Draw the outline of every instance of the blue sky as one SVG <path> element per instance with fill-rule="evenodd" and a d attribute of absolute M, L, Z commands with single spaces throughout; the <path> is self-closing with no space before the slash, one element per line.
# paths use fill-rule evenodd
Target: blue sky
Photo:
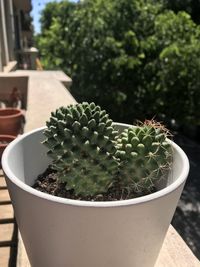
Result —
<path fill-rule="evenodd" d="M 53 2 L 53 0 L 32 0 L 32 9 L 31 14 L 33 18 L 33 22 L 35 33 L 39 33 L 40 31 L 40 24 L 39 22 L 40 14 L 42 10 L 48 2 Z M 61 0 L 56 0 L 56 2 L 58 2 Z"/>
<path fill-rule="evenodd" d="M 60 0 L 32 0 L 32 8 L 33 6 L 31 14 L 33 18 L 33 22 L 35 33 L 39 33 L 40 31 L 40 25 L 39 20 L 41 11 L 42 11 L 47 3 L 55 1 L 58 2 L 62 1 Z M 75 2 L 78 0 L 70 0 Z"/>

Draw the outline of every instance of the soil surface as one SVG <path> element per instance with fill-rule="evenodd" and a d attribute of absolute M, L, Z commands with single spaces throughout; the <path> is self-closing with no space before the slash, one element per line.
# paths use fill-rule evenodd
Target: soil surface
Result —
<path fill-rule="evenodd" d="M 33 187 L 34 188 L 42 192 L 52 195 L 65 198 L 72 199 L 80 200 L 93 201 L 113 201 L 130 199 L 135 198 L 141 196 L 141 195 L 131 192 L 123 191 L 116 185 L 109 189 L 108 192 L 104 193 L 91 197 L 90 196 L 84 197 L 77 195 L 74 194 L 74 190 L 66 190 L 65 185 L 66 187 L 66 183 L 61 182 L 58 180 L 58 176 L 56 171 L 51 168 L 51 166 L 49 166 L 44 173 L 40 174 L 37 178 Z"/>

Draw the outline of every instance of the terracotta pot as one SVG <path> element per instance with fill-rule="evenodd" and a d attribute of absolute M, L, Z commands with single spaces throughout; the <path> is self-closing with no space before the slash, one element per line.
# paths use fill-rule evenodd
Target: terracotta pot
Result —
<path fill-rule="evenodd" d="M 13 108 L 2 108 L 4 109 L 0 109 L 0 134 L 12 135 L 16 136 L 20 133 L 22 128 L 23 118 L 24 118 L 23 113 L 21 109 Z"/>
<path fill-rule="evenodd" d="M 1 158 L 4 150 L 10 142 L 12 142 L 16 137 L 17 136 L 7 135 L 0 135 L 0 167 L 1 165 Z"/>

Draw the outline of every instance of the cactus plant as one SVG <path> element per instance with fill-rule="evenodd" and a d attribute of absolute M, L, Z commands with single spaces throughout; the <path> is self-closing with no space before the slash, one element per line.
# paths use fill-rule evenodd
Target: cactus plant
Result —
<path fill-rule="evenodd" d="M 62 107 L 51 113 L 51 117 L 47 124 L 47 128 L 44 132 L 44 134 L 47 138 L 43 143 L 49 148 L 48 155 L 53 158 L 53 162 L 52 167 L 58 171 L 58 176 L 61 181 L 66 182 L 66 189 L 74 189 L 75 194 L 85 196 L 89 195 L 92 196 L 107 191 L 114 181 L 113 177 L 114 177 L 118 169 L 118 162 L 114 155 L 116 151 L 115 142 L 117 133 L 112 126 L 112 122 L 105 110 L 101 110 L 101 108 L 93 103 L 89 104 L 85 102 L 81 104 L 71 105 L 67 107 Z"/>
<path fill-rule="evenodd" d="M 152 121 L 147 121 L 139 126 L 131 128 L 125 129 L 121 134 L 117 141 L 117 150 L 116 154 L 120 159 L 120 182 L 122 185 L 122 187 L 128 190 L 132 190 L 137 193 L 146 192 L 151 192 L 156 182 L 163 178 L 167 175 L 171 165 L 172 159 L 172 153 L 170 144 L 166 140 L 169 132 L 159 123 Z"/>
<path fill-rule="evenodd" d="M 67 190 L 73 190 L 75 195 L 84 197 L 97 195 L 102 193 L 106 193 L 117 185 L 117 188 L 123 191 L 125 189 L 133 194 L 144 193 L 151 192 L 158 180 L 166 176 L 169 170 L 172 159 L 172 153 L 170 145 L 166 140 L 168 133 L 161 125 L 152 121 L 147 121 L 142 125 L 125 129 L 121 134 L 114 129 L 113 123 L 108 114 L 97 105 L 84 102 L 81 104 L 71 105 L 67 107 L 62 107 L 53 112 L 47 124 L 47 129 L 43 132 L 46 137 L 43 143 L 48 147 L 48 154 L 53 160 L 52 166 L 57 172 L 58 177 L 61 182 L 64 182 Z"/>

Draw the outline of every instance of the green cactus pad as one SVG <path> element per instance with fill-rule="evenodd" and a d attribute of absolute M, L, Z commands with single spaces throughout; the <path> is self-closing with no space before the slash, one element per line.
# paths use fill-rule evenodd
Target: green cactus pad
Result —
<path fill-rule="evenodd" d="M 143 125 L 129 128 L 124 130 L 121 134 L 117 141 L 117 150 L 116 155 L 120 160 L 120 182 L 122 186 L 128 190 L 134 191 L 137 193 L 146 192 L 150 192 L 155 185 L 157 181 L 163 178 L 167 175 L 171 165 L 172 159 L 172 150 L 170 145 L 167 141 L 168 132 L 164 129 L 161 125 L 151 121 L 146 121 Z"/>
<path fill-rule="evenodd" d="M 111 187 L 115 178 L 118 168 L 118 162 L 114 155 L 116 151 L 116 147 L 115 145 L 117 133 L 112 126 L 112 122 L 105 110 L 101 110 L 101 108 L 93 103 L 92 104 L 85 102 L 81 104 L 71 105 L 67 107 L 62 107 L 51 113 L 50 119 L 47 123 L 47 129 L 43 132 L 46 137 L 43 143 L 49 149 L 47 154 L 53 159 L 53 168 L 58 171 L 58 176 L 61 181 L 66 183 L 66 189 L 68 190 L 73 189 L 76 195 L 91 196 L 105 192 Z"/>

